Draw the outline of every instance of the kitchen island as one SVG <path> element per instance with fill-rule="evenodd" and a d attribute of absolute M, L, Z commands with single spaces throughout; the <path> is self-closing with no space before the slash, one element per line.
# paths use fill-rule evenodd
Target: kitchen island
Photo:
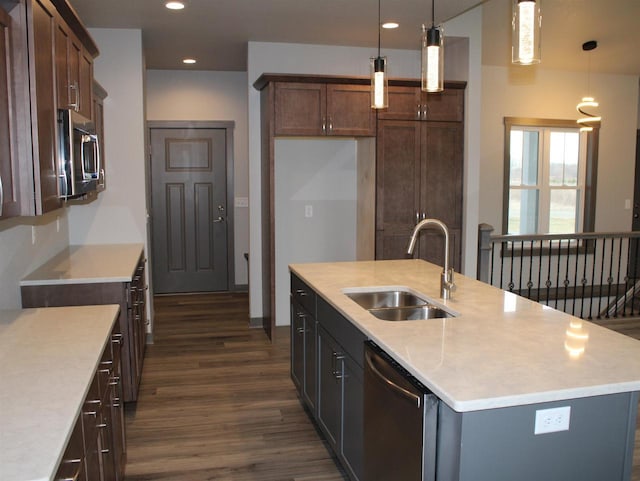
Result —
<path fill-rule="evenodd" d="M 450 300 L 439 299 L 441 267 L 418 260 L 293 264 L 290 271 L 317 294 L 318 306 L 327 304 L 367 338 L 373 341 L 441 400 L 439 428 L 438 479 L 468 480 L 591 479 L 629 479 L 640 381 L 640 342 L 461 275 L 455 275 L 456 290 Z M 393 322 L 378 319 L 347 296 L 348 292 L 380 288 L 407 289 L 429 299 L 455 315 L 448 318 Z M 571 410 L 569 430 L 533 435 L 537 410 L 569 406 Z M 317 307 L 318 324 L 322 326 L 321 311 Z M 442 432 L 448 444 L 441 446 Z"/>

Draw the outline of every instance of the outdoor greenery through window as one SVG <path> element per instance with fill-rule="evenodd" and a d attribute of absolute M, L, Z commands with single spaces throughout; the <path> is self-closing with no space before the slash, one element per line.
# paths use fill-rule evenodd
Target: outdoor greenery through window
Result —
<path fill-rule="evenodd" d="M 574 121 L 550 121 L 553 125 L 544 125 L 544 122 L 512 123 L 509 119 L 505 119 L 505 143 L 505 204 L 506 216 L 504 229 L 506 234 L 566 234 L 584 231 L 585 211 L 592 204 L 587 200 L 585 180 L 588 171 L 593 172 L 593 166 L 588 163 L 589 140 L 586 133 L 581 133 Z"/>

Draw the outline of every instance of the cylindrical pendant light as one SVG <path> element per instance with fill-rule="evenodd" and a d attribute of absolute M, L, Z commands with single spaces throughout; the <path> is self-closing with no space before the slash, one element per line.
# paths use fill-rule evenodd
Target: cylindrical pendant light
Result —
<path fill-rule="evenodd" d="M 432 0 L 432 25 L 428 29 L 423 23 L 422 27 L 421 48 L 421 90 L 429 92 L 439 92 L 444 90 L 444 37 L 442 27 L 435 27 L 435 0 Z"/>
<path fill-rule="evenodd" d="M 444 37 L 443 32 L 441 27 L 435 27 L 433 24 L 429 29 L 423 24 L 422 29 L 421 68 L 421 90 L 429 92 L 439 92 L 444 90 L 444 47 L 443 43 Z"/>
<path fill-rule="evenodd" d="M 388 78 L 386 64 L 387 60 L 386 57 L 377 56 L 379 57 L 372 58 L 370 63 L 371 69 L 371 107 L 375 109 L 383 109 L 388 107 Z"/>
<path fill-rule="evenodd" d="M 380 55 L 381 31 L 381 13 L 380 0 L 378 0 L 378 56 L 370 58 L 371 92 L 371 108 L 376 109 L 383 109 L 388 107 L 388 85 L 387 58 Z"/>
<path fill-rule="evenodd" d="M 512 63 L 522 65 L 528 65 L 540 63 L 541 59 L 541 23 L 540 0 L 513 0 L 512 29 Z"/>

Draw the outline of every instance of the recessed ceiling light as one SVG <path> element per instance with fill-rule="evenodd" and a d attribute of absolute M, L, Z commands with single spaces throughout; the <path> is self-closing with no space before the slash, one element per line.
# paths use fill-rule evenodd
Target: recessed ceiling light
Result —
<path fill-rule="evenodd" d="M 180 10 L 185 8 L 185 4 L 179 1 L 170 1 L 165 4 L 166 8 L 173 10 Z"/>
<path fill-rule="evenodd" d="M 395 22 L 386 22 L 382 24 L 382 28 L 389 29 L 394 29 L 399 27 L 399 24 Z"/>
<path fill-rule="evenodd" d="M 183 58 L 183 63 L 186 64 L 194 64 L 196 63 L 196 59 L 192 58 L 185 58 L 184 60 Z"/>

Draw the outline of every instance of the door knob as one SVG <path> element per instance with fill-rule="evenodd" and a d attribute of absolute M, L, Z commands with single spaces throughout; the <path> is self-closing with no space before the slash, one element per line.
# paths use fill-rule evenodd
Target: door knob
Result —
<path fill-rule="evenodd" d="M 218 216 L 217 218 L 212 221 L 215 223 L 219 223 L 224 222 L 225 219 L 221 216 Z"/>

